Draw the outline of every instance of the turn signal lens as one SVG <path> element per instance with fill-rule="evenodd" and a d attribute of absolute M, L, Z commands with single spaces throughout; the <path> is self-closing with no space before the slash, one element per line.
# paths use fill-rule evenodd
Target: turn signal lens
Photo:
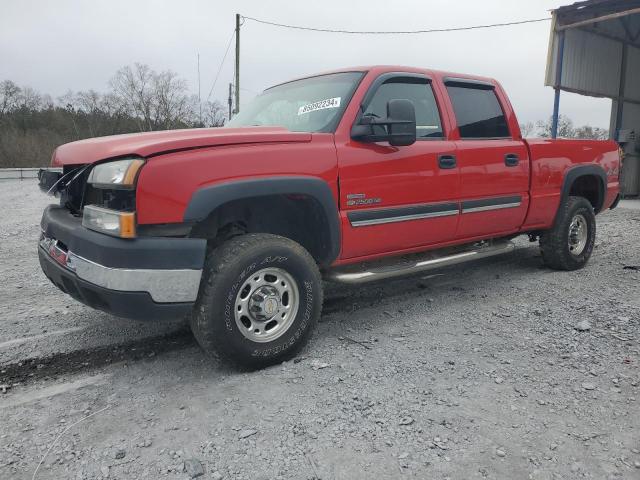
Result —
<path fill-rule="evenodd" d="M 135 159 L 137 160 L 133 160 L 127 169 L 123 180 L 123 184 L 133 186 L 135 182 L 137 174 L 139 170 L 143 165 L 144 161 L 140 159 Z"/>
<path fill-rule="evenodd" d="M 120 237 L 125 238 L 136 238 L 135 218 L 135 214 L 131 212 L 127 213 L 121 213 L 119 218 L 120 222 Z"/>
<path fill-rule="evenodd" d="M 84 206 L 82 225 L 89 229 L 114 236 L 124 238 L 136 238 L 135 212 L 122 212 L 103 208 L 92 205 Z"/>

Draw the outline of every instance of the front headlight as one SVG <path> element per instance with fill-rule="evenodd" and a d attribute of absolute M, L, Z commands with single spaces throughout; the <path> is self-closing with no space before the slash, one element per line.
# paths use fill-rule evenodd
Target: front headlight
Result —
<path fill-rule="evenodd" d="M 87 182 L 94 185 L 134 187 L 137 174 L 144 162 L 141 158 L 132 158 L 107 162 L 95 166 L 90 173 Z"/>
<path fill-rule="evenodd" d="M 98 207 L 94 205 L 86 205 L 83 211 L 82 225 L 86 228 L 122 238 L 136 238 L 135 212 L 125 212 Z"/>

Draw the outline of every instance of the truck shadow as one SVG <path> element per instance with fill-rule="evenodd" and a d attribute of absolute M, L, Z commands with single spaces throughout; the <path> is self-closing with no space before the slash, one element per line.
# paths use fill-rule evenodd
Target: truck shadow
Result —
<path fill-rule="evenodd" d="M 518 277 L 525 276 L 545 268 L 542 263 L 538 247 L 517 248 L 514 252 L 499 256 L 488 258 L 429 271 L 425 273 L 406 277 L 360 285 L 348 285 L 326 284 L 326 289 L 322 322 L 332 314 L 344 311 L 353 311 L 361 308 L 376 307 L 393 304 L 400 300 L 413 298 L 417 300 L 435 297 L 439 291 L 450 289 L 461 291 L 477 289 L 479 285 L 489 285 L 486 280 L 506 277 Z"/>
<path fill-rule="evenodd" d="M 323 314 L 320 322 L 329 324 L 336 322 L 349 326 L 349 313 L 359 309 L 397 304 L 402 301 L 413 300 L 420 302 L 454 289 L 461 292 L 481 289 L 484 284 L 487 289 L 496 287 L 495 278 L 506 278 L 510 281 L 543 269 L 538 248 L 520 248 L 504 255 L 430 271 L 425 274 L 362 285 L 347 286 L 327 283 Z M 54 378 L 62 375 L 90 371 L 117 363 L 128 362 L 153 361 L 160 356 L 189 348 L 198 348 L 188 326 L 188 321 L 171 330 L 113 345 L 96 346 L 42 357 L 23 359 L 18 362 L 2 365 L 1 382 L 9 384 L 18 383 L 29 383 L 38 379 Z M 194 358 L 192 367 L 209 377 L 249 370 L 236 367 L 210 356 L 203 360 L 204 353 L 199 353 L 193 357 L 189 355 L 184 358 Z M 331 334 L 328 328 L 316 333 L 320 338 Z M 105 322 L 113 318 L 106 314 Z M 91 333 L 101 334 L 100 328 Z"/>

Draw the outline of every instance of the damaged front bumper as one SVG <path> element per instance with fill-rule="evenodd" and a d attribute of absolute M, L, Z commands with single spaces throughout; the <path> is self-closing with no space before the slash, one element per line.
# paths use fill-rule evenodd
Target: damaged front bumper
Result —
<path fill-rule="evenodd" d="M 46 193 L 54 193 L 52 189 L 54 188 L 62 176 L 62 172 L 56 170 L 46 169 L 40 169 L 38 172 L 38 181 L 40 190 Z"/>
<path fill-rule="evenodd" d="M 44 212 L 41 225 L 42 233 L 38 248 L 41 267 L 49 279 L 63 291 L 86 305 L 123 317 L 137 319 L 154 319 L 179 317 L 190 311 L 197 297 L 204 262 L 206 243 L 204 239 L 147 237 L 132 239 L 114 238 L 82 227 L 81 220 L 62 207 L 51 205 Z"/>

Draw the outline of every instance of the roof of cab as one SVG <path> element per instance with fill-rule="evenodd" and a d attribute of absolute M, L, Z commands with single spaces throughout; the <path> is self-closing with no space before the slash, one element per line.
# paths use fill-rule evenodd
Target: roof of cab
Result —
<path fill-rule="evenodd" d="M 450 77 L 454 78 L 472 80 L 490 83 L 495 85 L 499 84 L 495 79 L 488 77 L 429 69 L 417 67 L 394 65 L 371 65 L 369 66 L 356 66 L 343 68 L 320 72 L 288 80 L 269 87 L 271 88 L 298 80 L 336 73 L 357 72 L 367 72 L 376 75 L 391 72 L 395 72 L 418 73 L 423 74 L 431 78 L 443 78 Z"/>

